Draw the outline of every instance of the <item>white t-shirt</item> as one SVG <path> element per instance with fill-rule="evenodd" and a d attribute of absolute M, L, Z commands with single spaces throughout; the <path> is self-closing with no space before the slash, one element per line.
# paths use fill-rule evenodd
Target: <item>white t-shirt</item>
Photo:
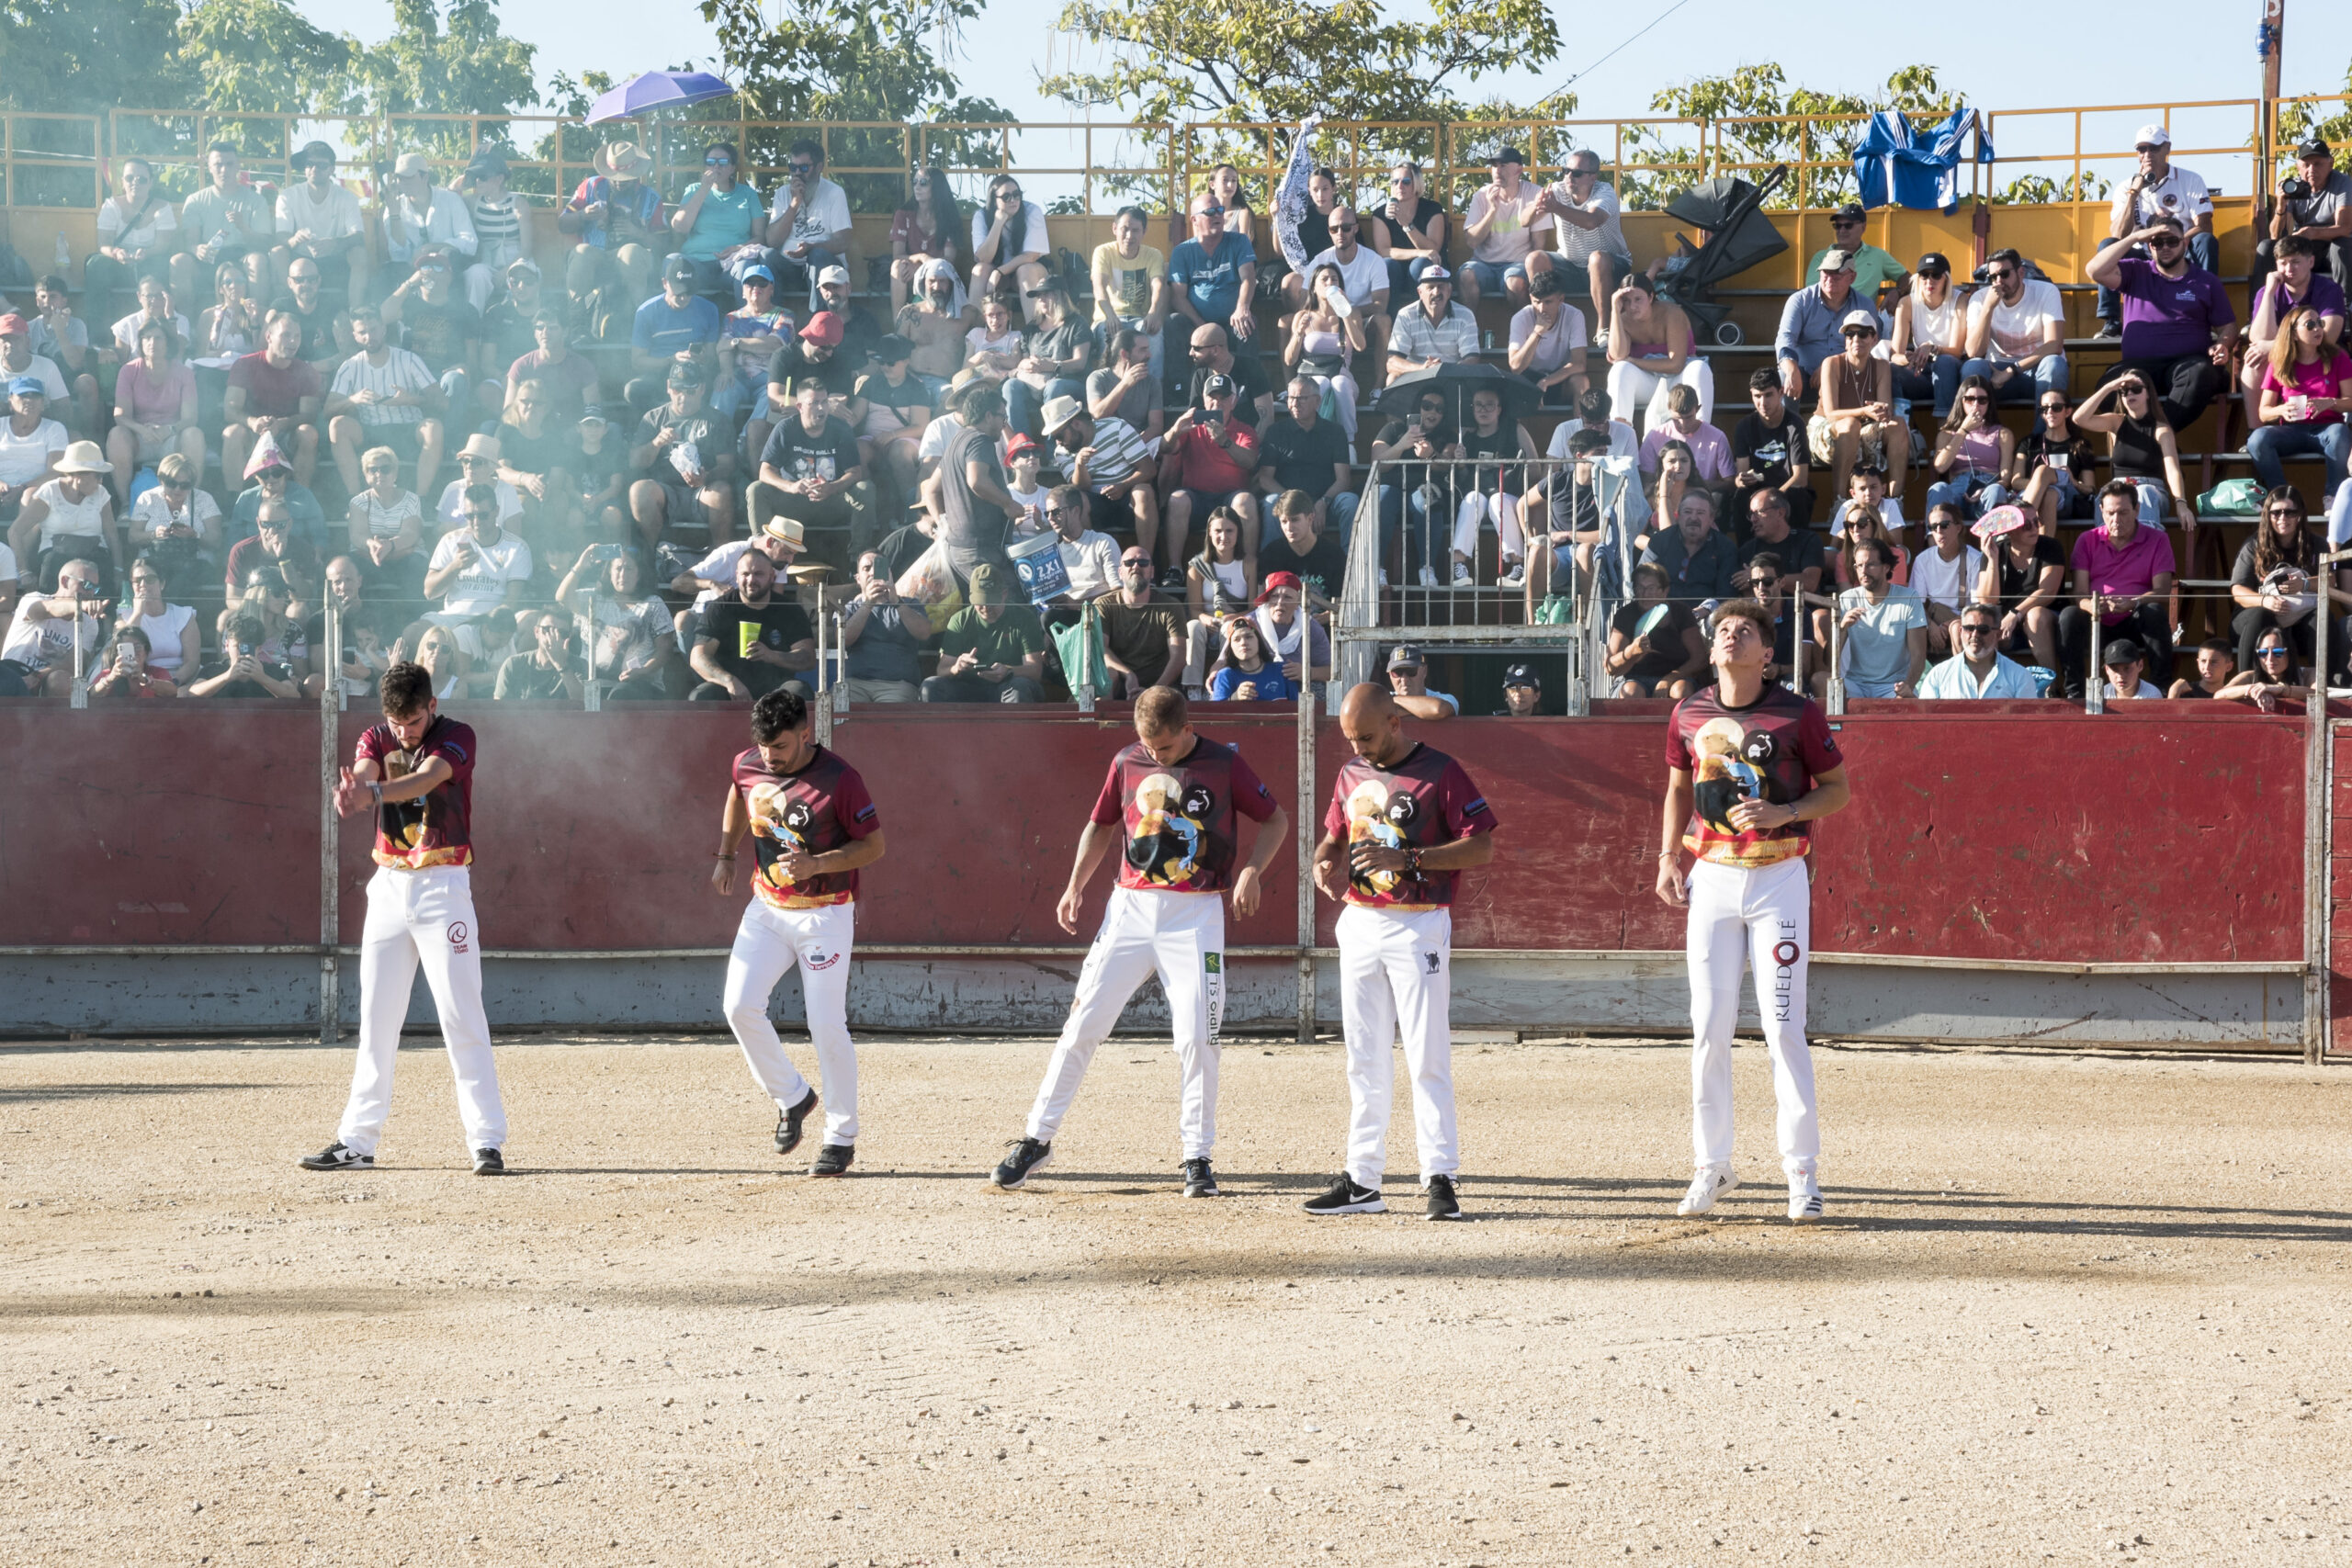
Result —
<path fill-rule="evenodd" d="M 69 389 L 56 363 L 46 355 L 33 354 L 25 368 L 13 371 L 0 369 L 0 381 L 20 375 L 29 375 L 41 380 L 50 407 L 65 407 L 70 395 Z M 129 351 L 135 356 L 136 351 L 134 344 Z"/>
<path fill-rule="evenodd" d="M 443 610 L 451 615 L 482 615 L 496 610 L 505 604 L 508 583 L 528 581 L 533 574 L 533 560 L 528 546 L 514 533 L 502 531 L 500 537 L 488 545 L 474 543 L 475 559 L 458 574 L 447 592 Z M 436 545 L 428 564 L 428 571 L 438 571 L 458 558 L 459 541 L 471 542 L 470 531 L 461 530 L 444 535 Z"/>
<path fill-rule="evenodd" d="M 36 623 L 29 619 L 29 611 L 36 603 L 46 604 L 45 600 L 29 594 L 18 602 L 4 644 L 0 644 L 0 658 L 15 660 L 32 670 L 46 670 L 52 659 L 70 662 L 74 633 L 65 621 L 52 617 Z M 87 664 L 97 645 L 99 625 L 95 615 L 78 616 L 78 628 Z"/>
<path fill-rule="evenodd" d="M 1057 546 L 1069 581 L 1069 597 L 1077 600 L 1092 599 L 1119 586 L 1117 563 L 1119 547 L 1110 536 L 1091 529 L 1083 531 L 1076 542 L 1062 540 Z"/>
<path fill-rule="evenodd" d="M 62 423 L 44 417 L 29 435 L 18 435 L 15 431 L 13 419 L 0 419 L 0 483 L 21 487 L 46 468 L 52 455 L 62 455 L 70 441 Z"/>
<path fill-rule="evenodd" d="M 147 320 L 143 311 L 134 311 L 114 322 L 110 330 L 116 344 L 128 355 L 137 356 L 137 334 Z M 185 346 L 192 341 L 192 330 L 187 317 L 175 311 L 168 320 L 180 345 Z M 62 391 L 52 392 L 52 397 L 62 396 Z M 37 367 L 32 373 L 40 374 Z M 43 356 L 36 356 L 37 362 Z"/>
<path fill-rule="evenodd" d="M 2136 691 L 2130 695 L 2132 700 L 2162 699 L 2165 694 L 2164 691 L 2155 685 L 2143 679 Z M 2102 680 L 2102 689 L 2105 698 L 2121 700 L 2124 696 L 2111 680 Z"/>
<path fill-rule="evenodd" d="M 0 585 L 14 585 L 19 581 L 19 569 L 14 551 L 4 543 L 0 543 Z"/>
<path fill-rule="evenodd" d="M 2165 178 L 2142 189 L 2135 205 L 2132 198 L 2128 177 L 2120 183 L 2110 207 L 2110 223 L 2123 218 L 2129 209 L 2132 213 L 2132 228 L 2140 228 L 2162 216 L 2177 219 L 2186 230 L 2194 230 L 2199 218 L 2212 212 L 2213 205 L 2209 187 L 2199 175 L 2176 164 L 2169 165 Z"/>
<path fill-rule="evenodd" d="M 1341 261 L 1336 246 L 1327 248 L 1310 259 L 1305 271 L 1310 281 L 1317 269 L 1327 265 L 1336 267 L 1340 273 L 1344 293 L 1351 303 L 1359 307 L 1368 307 L 1374 291 L 1389 288 L 1388 262 L 1366 245 L 1359 244 L 1353 261 Z"/>
<path fill-rule="evenodd" d="M 1551 186 L 1549 193 L 1554 207 L 1570 207 L 1588 214 L 1602 215 L 1604 220 L 1598 228 L 1584 229 L 1555 216 L 1552 220 L 1563 256 L 1571 261 L 1583 264 L 1597 253 L 1630 258 L 1630 251 L 1622 231 L 1620 199 L 1611 184 L 1596 181 L 1591 197 L 1581 203 L 1575 201 L 1566 182 Z"/>
<path fill-rule="evenodd" d="M 1899 536 L 1907 526 L 1898 501 L 1891 496 L 1880 502 L 1880 514 L 1884 526 L 1891 536 Z M 1831 516 L 1828 532 L 1832 537 L 1843 537 L 1845 531 L 1845 518 L 1853 503 L 1849 500 L 1838 502 Z"/>
<path fill-rule="evenodd" d="M 1050 249 L 1046 215 L 1035 202 L 1024 201 L 1022 208 L 1023 226 L 1019 250 L 1007 253 L 1014 255 L 1033 253 L 1047 253 Z M 995 221 L 993 206 L 984 204 L 974 210 L 971 230 L 971 240 L 975 256 Z M 1000 254 L 993 265 L 1001 265 L 1008 256 Z"/>
<path fill-rule="evenodd" d="M 1931 308 L 1927 305 L 1919 289 L 1916 286 L 1898 306 L 1899 310 L 1907 311 L 1910 327 L 1909 343 L 1915 347 L 1923 344 L 1936 344 L 1957 349 L 1964 348 L 1963 334 L 1961 328 L 1962 295 L 1958 288 L 1948 288 L 1942 306 Z"/>
<path fill-rule="evenodd" d="M 1926 549 L 1911 560 L 1908 583 L 1928 604 L 1941 604 L 1956 613 L 1974 598 L 1974 589 L 1983 573 L 1984 559 L 1980 550 L 1964 545 L 1961 557 L 1948 561 L 1934 548 Z"/>
<path fill-rule="evenodd" d="M 196 614 L 190 605 L 167 604 L 162 615 L 142 615 L 138 624 L 149 637 L 151 648 L 150 663 L 161 669 L 175 682 L 182 678 L 187 661 L 186 630 Z"/>
<path fill-rule="evenodd" d="M 828 246 L 834 232 L 852 228 L 850 207 L 843 188 L 837 183 L 820 175 L 799 210 L 786 243 L 786 246 L 802 244 L 818 247 Z M 769 214 L 770 221 L 781 220 L 791 203 L 789 182 L 779 187 L 772 202 Z"/>
<path fill-rule="evenodd" d="M 1564 301 L 1553 327 L 1539 336 L 1533 368 L 1548 375 L 1564 366 L 1575 350 L 1588 347 L 1586 324 L 1581 310 Z M 1537 335 L 1535 307 L 1531 304 L 1513 314 L 1510 327 L 1511 348 L 1518 349 L 1532 335 Z"/>
<path fill-rule="evenodd" d="M 929 421 L 918 446 L 918 460 L 937 459 L 943 457 L 947 446 L 963 429 L 959 420 L 952 414 L 944 413 Z"/>
<path fill-rule="evenodd" d="M 65 494 L 62 479 L 54 479 L 42 485 L 30 499 L 45 502 L 48 509 L 40 525 L 38 548 L 44 553 L 54 547 L 58 540 L 72 537 L 107 537 L 107 509 L 113 498 L 110 491 L 102 483 L 78 502 Z"/>
<path fill-rule="evenodd" d="M 1639 438 L 1632 423 L 1612 419 L 1609 423 L 1610 444 L 1607 456 L 1630 460 L 1638 460 Z M 1569 457 L 1568 439 L 1585 426 L 1581 418 L 1572 417 L 1560 423 L 1555 429 L 1546 450 L 1546 456 L 1558 460 Z"/>
<path fill-rule="evenodd" d="M 193 491 L 188 505 L 176 514 L 170 509 L 167 495 L 159 484 L 142 491 L 132 506 L 129 519 L 138 535 L 150 538 L 161 538 L 167 528 L 178 523 L 193 526 L 200 541 L 209 543 L 220 537 L 220 510 L 209 491 L 199 487 Z"/>
<path fill-rule="evenodd" d="M 439 384 L 422 358 L 405 348 L 390 347 L 381 367 L 374 363 L 367 353 L 356 353 L 336 367 L 330 389 L 333 396 L 345 400 L 366 391 L 387 399 L 400 391 L 424 392 Z M 420 405 L 382 402 L 356 405 L 350 412 L 363 427 L 384 428 L 421 423 L 425 414 Z"/>
<path fill-rule="evenodd" d="M 1473 259 L 1491 265 L 1509 265 L 1523 262 L 1532 248 L 1533 236 L 1529 220 L 1542 187 L 1522 179 L 1516 200 L 1503 202 L 1496 186 L 1490 184 L 1474 194 L 1465 211 L 1465 227 L 1474 227 L 1498 207 L 1502 209 L 1483 238 L 1472 242 Z"/>
<path fill-rule="evenodd" d="M 287 234 L 306 231 L 317 241 L 334 241 L 360 233 L 363 223 L 358 197 L 339 183 L 332 184 L 323 198 L 313 194 L 307 179 L 300 179 L 282 188 L 276 206 L 276 218 L 279 232 Z"/>
<path fill-rule="evenodd" d="M 143 210 L 136 226 L 126 231 L 123 225 L 132 214 L 127 211 L 119 197 L 110 197 L 102 203 L 96 221 L 97 243 L 130 250 L 154 252 L 163 237 L 177 233 L 179 226 L 176 211 L 169 200 L 155 196 Z"/>
<path fill-rule="evenodd" d="M 466 486 L 464 479 L 454 479 L 447 485 L 436 507 L 435 516 L 447 531 L 463 531 L 467 526 L 462 509 L 462 493 Z M 523 509 L 519 491 L 512 485 L 501 479 L 495 483 L 500 503 L 499 522 L 503 529 L 514 519 L 521 517 Z"/>
<path fill-rule="evenodd" d="M 1977 291 L 1970 299 L 1972 328 L 1989 315 L 1989 326 L 1984 355 L 1996 365 L 2012 363 L 2025 354 L 2038 350 L 2046 338 L 2048 324 L 2054 320 L 2061 323 L 2061 342 L 2064 336 L 2064 305 L 2057 285 L 2044 280 L 2026 279 L 2018 301 L 2013 305 L 2001 303 L 1997 288 L 1988 287 Z"/>
<path fill-rule="evenodd" d="M 735 569 L 741 557 L 751 547 L 749 538 L 729 541 L 715 547 L 690 569 L 693 576 L 704 585 L 698 592 L 694 604 L 698 607 L 714 600 L 721 593 L 734 586 Z"/>

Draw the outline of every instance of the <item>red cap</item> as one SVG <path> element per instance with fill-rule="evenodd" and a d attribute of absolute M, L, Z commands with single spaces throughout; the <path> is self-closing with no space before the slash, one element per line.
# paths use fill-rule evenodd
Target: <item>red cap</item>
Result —
<path fill-rule="evenodd" d="M 843 327 L 839 316 L 829 310 L 820 310 L 813 315 L 798 335 L 803 339 L 831 347 L 838 346 L 843 339 Z"/>
<path fill-rule="evenodd" d="M 1024 432 L 1013 434 L 1006 444 L 1006 454 L 1008 457 L 1017 457 L 1024 453 L 1037 453 L 1041 448 L 1036 439 Z"/>
<path fill-rule="evenodd" d="M 0 336 L 10 335 L 28 335 L 28 325 L 25 318 L 15 312 L 0 315 Z"/>
<path fill-rule="evenodd" d="M 1277 590 L 1287 589 L 1298 592 L 1304 596 L 1304 588 L 1301 579 L 1295 574 L 1285 571 L 1277 571 L 1268 575 L 1263 581 L 1256 603 L 1262 604 Z"/>

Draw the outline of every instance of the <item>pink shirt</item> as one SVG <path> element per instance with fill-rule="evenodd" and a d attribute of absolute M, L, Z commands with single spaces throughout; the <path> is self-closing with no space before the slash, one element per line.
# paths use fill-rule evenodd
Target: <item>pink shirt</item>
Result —
<path fill-rule="evenodd" d="M 2288 380 L 2282 381 L 2275 366 L 2266 368 L 2262 381 L 2263 389 L 2275 391 L 2280 401 L 2298 396 L 2318 399 L 2335 399 L 2339 395 L 2344 379 L 2352 377 L 2352 357 L 2341 349 L 2331 348 L 2327 354 L 2311 363 L 2290 362 Z M 2303 423 L 2309 427 L 2344 423 L 2346 415 L 2338 410 L 2320 413 Z"/>
<path fill-rule="evenodd" d="M 2177 564 L 2167 531 L 2140 524 L 2129 544 L 2118 549 L 2110 542 L 2104 525 L 2089 530 L 2078 538 L 2072 552 L 2072 567 L 2088 572 L 2092 592 L 2101 596 L 2135 597 L 2151 592 L 2155 575 L 2175 573 Z M 2103 624 L 2113 626 L 2125 619 L 2122 612 L 2102 615 Z"/>
<path fill-rule="evenodd" d="M 180 421 L 186 394 L 195 386 L 192 369 L 184 362 L 175 363 L 161 378 L 151 378 L 143 360 L 134 360 L 122 367 L 117 381 L 118 406 L 128 408 L 131 421 L 143 424 L 177 425 Z"/>

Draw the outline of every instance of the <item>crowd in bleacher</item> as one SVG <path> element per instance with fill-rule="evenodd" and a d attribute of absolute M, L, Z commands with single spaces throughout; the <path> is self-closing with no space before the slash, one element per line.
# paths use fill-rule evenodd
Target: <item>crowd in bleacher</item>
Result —
<path fill-rule="evenodd" d="M 1057 251 L 1042 207 L 1001 173 L 966 208 L 943 167 L 910 169 L 884 256 L 859 254 L 850 199 L 814 141 L 798 143 L 764 197 L 725 141 L 706 148 L 700 177 L 666 191 L 643 151 L 617 141 L 560 206 L 534 209 L 492 150 L 454 174 L 408 153 L 361 200 L 324 142 L 297 152 L 282 189 L 248 176 L 233 146 L 209 150 L 203 186 L 175 205 L 142 160 L 121 160 L 80 280 L 48 276 L 0 317 L 3 694 L 62 694 L 84 668 L 93 697 L 315 698 L 329 680 L 357 694 L 394 659 L 423 662 L 447 697 L 741 700 L 817 678 L 819 623 L 837 624 L 851 701 L 1024 702 L 1170 683 L 1207 698 L 1282 699 L 1331 669 L 1327 619 L 1358 526 L 1377 529 L 1384 594 L 1473 592 L 1600 604 L 1611 615 L 1602 695 L 1679 695 L 1707 680 L 1702 626 L 1715 602 L 1756 596 L 1777 618 L 1783 668 L 1860 696 L 2030 696 L 2048 688 L 2270 700 L 2312 665 L 2318 594 L 2352 601 L 2318 556 L 2352 537 L 2352 358 L 2343 350 L 2352 186 L 2321 141 L 2301 146 L 2242 308 L 2218 276 L 2210 192 L 2151 125 L 2086 276 L 2104 321 L 2097 377 L 2072 367 L 2059 280 L 2013 249 L 1964 274 L 1932 251 L 1908 264 L 1869 243 L 1861 208 L 1838 211 L 1734 419 L 1718 400 L 1718 354 L 1628 243 L 1600 156 L 1578 151 L 1545 183 L 1507 145 L 1457 214 L 1408 161 L 1367 192 L 1318 167 L 1279 231 L 1226 164 L 1189 197 L 1179 243 L 1149 243 L 1176 219 L 1125 209 L 1089 256 Z M 2192 676 L 2176 670 L 2172 532 L 2197 526 L 2179 434 L 2230 398 L 2243 400 L 2257 514 Z"/>

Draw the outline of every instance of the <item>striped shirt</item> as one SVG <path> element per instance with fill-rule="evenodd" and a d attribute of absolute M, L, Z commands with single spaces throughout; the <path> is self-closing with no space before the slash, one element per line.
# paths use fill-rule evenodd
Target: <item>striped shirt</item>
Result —
<path fill-rule="evenodd" d="M 1106 416 L 1094 420 L 1094 435 L 1090 444 L 1095 454 L 1089 467 L 1094 489 L 1102 492 L 1128 475 L 1150 455 L 1144 442 L 1133 426 L 1115 417 Z"/>
<path fill-rule="evenodd" d="M 1458 363 L 1469 357 L 1479 347 L 1479 333 L 1474 314 L 1459 303 L 1451 303 L 1446 317 L 1432 324 L 1425 309 L 1418 303 L 1397 313 L 1387 353 L 1392 356 L 1417 361 L 1434 359 L 1443 363 Z"/>
<path fill-rule="evenodd" d="M 397 347 L 390 349 L 385 363 L 378 366 L 365 353 L 354 355 L 337 368 L 332 386 L 333 396 L 346 399 L 365 390 L 388 398 L 396 391 L 425 391 L 439 384 L 422 359 L 411 351 Z M 414 424 L 422 421 L 424 413 L 419 406 L 379 402 L 356 405 L 351 412 L 364 426 L 378 427 Z"/>
<path fill-rule="evenodd" d="M 498 245 L 519 242 L 520 224 L 515 197 L 510 194 L 494 201 L 476 200 L 472 207 L 475 230 L 479 242 L 485 252 Z"/>

